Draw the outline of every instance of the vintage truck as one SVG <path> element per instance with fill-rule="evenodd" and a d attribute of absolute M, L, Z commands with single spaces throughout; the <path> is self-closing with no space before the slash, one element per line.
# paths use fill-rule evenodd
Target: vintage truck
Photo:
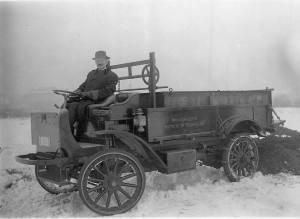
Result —
<path fill-rule="evenodd" d="M 65 192 L 78 191 L 83 202 L 90 210 L 102 215 L 112 215 L 126 212 L 136 205 L 145 190 L 145 171 L 157 171 L 168 174 L 191 170 L 196 168 L 196 162 L 212 165 L 218 163 L 222 165 L 225 173 L 230 181 L 237 181 L 244 177 L 253 177 L 257 169 L 259 157 L 257 145 L 250 135 L 265 136 L 265 133 L 274 131 L 274 126 L 271 89 L 240 91 L 176 91 L 170 90 L 158 92 L 169 87 L 156 85 L 159 79 L 159 72 L 155 64 L 155 54 L 150 52 L 149 59 L 111 66 L 112 69 L 127 68 L 128 76 L 119 77 L 119 81 L 142 78 L 147 87 L 134 89 L 120 90 L 100 104 L 93 104 L 88 107 L 88 112 L 85 120 L 77 124 L 73 134 L 70 129 L 68 111 L 64 106 L 69 98 L 75 95 L 80 98 L 77 94 L 68 91 L 54 90 L 55 93 L 64 96 L 64 105 L 56 112 L 49 112 L 31 113 L 32 144 L 37 146 L 37 153 L 16 156 L 16 161 L 22 163 L 35 166 L 35 174 L 40 185 L 49 192 L 55 194 Z M 142 73 L 137 75 L 132 73 L 135 66 L 143 66 Z"/>

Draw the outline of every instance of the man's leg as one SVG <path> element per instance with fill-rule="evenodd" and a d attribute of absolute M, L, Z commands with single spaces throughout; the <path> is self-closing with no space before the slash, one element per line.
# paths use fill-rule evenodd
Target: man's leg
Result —
<path fill-rule="evenodd" d="M 68 103 L 66 107 L 67 108 L 69 112 L 69 116 L 70 126 L 72 133 L 74 132 L 74 128 L 73 126 L 77 119 L 77 109 L 79 102 L 71 102 L 73 103 Z"/>
<path fill-rule="evenodd" d="M 83 120 L 87 119 L 88 114 L 87 110 L 87 106 L 92 104 L 95 102 L 92 100 L 87 100 L 83 99 L 85 100 L 80 101 L 78 106 L 77 107 L 77 113 L 79 120 Z"/>

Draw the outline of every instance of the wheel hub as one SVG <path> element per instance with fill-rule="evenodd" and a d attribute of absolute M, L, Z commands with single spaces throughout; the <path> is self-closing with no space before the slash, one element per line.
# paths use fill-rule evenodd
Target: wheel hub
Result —
<path fill-rule="evenodd" d="M 117 186 L 117 182 L 113 180 L 111 183 L 112 188 L 113 187 Z"/>
<path fill-rule="evenodd" d="M 114 191 L 119 187 L 120 181 L 121 180 L 120 177 L 114 174 L 111 174 L 107 176 L 104 181 L 104 185 L 107 185 L 105 186 L 109 189 L 107 190 Z"/>
<path fill-rule="evenodd" d="M 247 161 L 247 158 L 243 155 L 240 157 L 240 162 L 243 166 Z"/>

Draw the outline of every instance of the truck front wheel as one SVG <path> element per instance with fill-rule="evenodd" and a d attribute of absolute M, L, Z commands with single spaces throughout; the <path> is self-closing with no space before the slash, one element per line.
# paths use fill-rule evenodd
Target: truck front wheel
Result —
<path fill-rule="evenodd" d="M 224 149 L 222 159 L 223 167 L 226 175 L 231 182 L 235 182 L 240 180 L 241 178 L 248 177 L 253 177 L 256 171 L 258 164 L 259 157 L 258 154 L 258 149 L 256 144 L 252 138 L 246 134 L 240 134 L 233 136 L 228 142 Z"/>
<path fill-rule="evenodd" d="M 111 149 L 109 150 L 99 152 L 87 160 L 81 170 L 78 181 L 79 193 L 80 196 L 85 205 L 91 210 L 101 215 L 110 215 L 122 213 L 128 211 L 137 204 L 143 194 L 145 187 L 145 173 L 143 167 L 138 160 L 138 159 L 131 154 L 125 151 L 116 149 Z"/>

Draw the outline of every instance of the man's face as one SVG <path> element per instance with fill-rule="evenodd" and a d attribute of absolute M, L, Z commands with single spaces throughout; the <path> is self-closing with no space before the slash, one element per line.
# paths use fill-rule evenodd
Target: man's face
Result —
<path fill-rule="evenodd" d="M 96 59 L 95 60 L 95 61 L 97 68 L 101 70 L 102 69 L 106 68 L 106 66 L 108 62 L 109 61 L 105 58 L 98 58 Z"/>

